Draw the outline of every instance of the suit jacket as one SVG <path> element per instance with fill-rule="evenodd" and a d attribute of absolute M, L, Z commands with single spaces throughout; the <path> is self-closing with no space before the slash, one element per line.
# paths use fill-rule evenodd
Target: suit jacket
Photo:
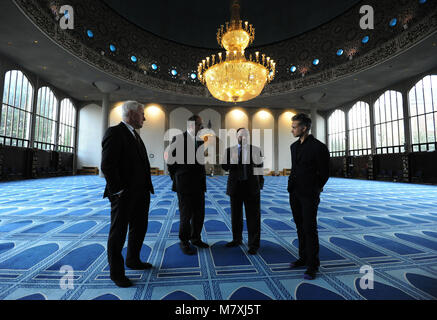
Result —
<path fill-rule="evenodd" d="M 226 161 L 221 161 L 223 162 L 222 167 L 224 170 L 229 171 L 229 174 L 227 184 L 227 191 L 226 193 L 230 196 L 237 195 L 241 190 L 238 183 L 243 175 L 244 166 L 246 167 L 248 187 L 249 194 L 254 195 L 259 194 L 264 184 L 264 179 L 263 175 L 254 175 L 254 168 L 263 168 L 262 158 L 261 160 L 262 155 L 261 150 L 255 146 L 249 145 L 249 152 L 250 158 L 247 164 L 231 163 L 232 155 L 238 155 L 238 145 L 226 149 L 225 156 Z"/>
<path fill-rule="evenodd" d="M 142 189 L 149 191 L 153 194 L 154 190 L 151 178 L 150 169 L 150 164 L 148 158 L 147 151 L 142 140 L 140 145 L 134 136 L 123 122 L 115 126 L 108 128 L 102 140 L 102 154 L 101 169 L 105 176 L 106 182 L 104 197 L 115 194 L 122 190 L 127 191 L 137 189 Z"/>
<path fill-rule="evenodd" d="M 290 174 L 288 182 L 288 192 L 297 192 L 298 194 L 311 196 L 319 194 L 329 178 L 329 165 L 330 155 L 328 149 L 325 144 L 316 139 L 313 135 L 309 135 L 305 140 L 303 144 L 299 146 L 300 142 L 300 139 L 293 143 L 290 147 L 292 162 L 291 174 Z M 297 154 L 298 149 L 300 146 L 300 152 Z"/>
<path fill-rule="evenodd" d="M 168 165 L 168 170 L 173 182 L 172 191 L 185 194 L 190 194 L 202 192 L 206 192 L 206 173 L 203 161 L 199 162 L 195 155 L 198 153 L 203 155 L 202 151 L 204 148 L 203 141 L 197 141 L 197 150 L 195 147 L 194 139 L 188 136 L 188 132 L 186 131 L 182 134 L 174 137 L 170 146 L 170 150 L 174 159 L 178 157 L 178 152 L 183 150 L 184 155 L 180 160 Z"/>

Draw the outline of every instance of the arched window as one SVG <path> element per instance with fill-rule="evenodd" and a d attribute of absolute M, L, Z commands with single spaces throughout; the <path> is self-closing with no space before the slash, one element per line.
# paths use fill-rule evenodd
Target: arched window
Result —
<path fill-rule="evenodd" d="M 370 121 L 370 115 L 369 106 L 366 102 L 359 101 L 352 107 L 348 114 L 349 128 L 349 145 L 350 155 L 366 155 L 371 153 Z"/>
<path fill-rule="evenodd" d="M 54 150 L 55 146 L 55 142 L 57 113 L 57 100 L 54 94 L 50 88 L 46 87 L 43 87 L 38 90 L 38 95 L 36 113 L 35 130 L 35 134 L 34 147 L 39 149 L 48 150 Z"/>
<path fill-rule="evenodd" d="M 403 101 L 401 93 L 394 91 L 387 91 L 382 95 L 381 95 L 375 103 L 374 111 L 375 119 L 375 130 L 376 150 L 377 154 L 394 153 L 405 152 L 404 116 L 403 118 Z"/>
<path fill-rule="evenodd" d="M 424 151 L 434 151 L 436 148 L 437 108 L 437 75 L 430 76 L 426 76 L 415 85 L 409 92 L 409 109 L 411 128 L 413 152 Z"/>
<path fill-rule="evenodd" d="M 6 72 L 3 92 L 2 107 L 0 115 L 0 143 L 13 146 L 28 147 L 30 138 L 30 131 L 32 116 L 32 112 L 33 88 L 28 79 L 20 70 L 14 70 Z"/>
<path fill-rule="evenodd" d="M 70 99 L 65 99 L 61 101 L 60 111 L 59 126 L 58 147 L 58 151 L 74 153 L 75 138 L 75 134 L 76 112 L 74 107 Z"/>
<path fill-rule="evenodd" d="M 328 139 L 329 149 L 332 157 L 344 156 L 346 152 L 346 145 L 345 141 L 346 139 L 345 118 L 345 114 L 342 110 L 337 110 L 328 118 Z"/>

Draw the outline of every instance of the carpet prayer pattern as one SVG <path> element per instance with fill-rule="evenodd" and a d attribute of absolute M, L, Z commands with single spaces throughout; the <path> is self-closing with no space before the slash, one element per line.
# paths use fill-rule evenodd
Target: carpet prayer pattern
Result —
<path fill-rule="evenodd" d="M 304 269 L 290 270 L 289 263 L 297 258 L 297 236 L 288 201 L 287 177 L 267 177 L 261 198 L 262 222 L 261 247 L 257 255 L 247 255 L 247 234 L 245 226 L 244 245 L 234 248 L 225 248 L 224 244 L 232 239 L 229 198 L 225 193 L 227 177 L 208 177 L 207 184 L 205 225 L 202 234 L 203 240 L 212 246 L 208 249 L 199 249 L 194 256 L 184 256 L 179 248 L 178 230 L 179 226 L 177 195 L 171 191 L 171 182 L 169 176 L 152 176 L 156 194 L 151 199 L 148 230 L 142 250 L 142 260 L 153 264 L 153 270 L 141 271 L 126 269 L 126 274 L 136 285 L 124 289 L 116 287 L 109 278 L 106 249 L 110 218 L 109 200 L 102 198 L 105 180 L 96 176 L 76 176 L 0 183 L 0 300 L 30 299 L 73 300 L 199 299 L 203 300 L 322 299 L 370 300 L 377 299 L 437 299 L 437 187 L 432 186 L 330 178 L 322 194 L 318 217 L 321 267 L 317 278 L 311 282 L 303 279 Z M 360 288 L 361 267 L 367 265 L 373 268 L 374 278 L 373 289 Z M 61 270 L 62 266 L 71 266 L 72 272 Z"/>

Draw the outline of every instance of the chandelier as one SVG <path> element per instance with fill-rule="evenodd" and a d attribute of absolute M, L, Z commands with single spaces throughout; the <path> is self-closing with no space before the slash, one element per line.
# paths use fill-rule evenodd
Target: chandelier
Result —
<path fill-rule="evenodd" d="M 217 32 L 217 41 L 221 47 L 227 51 L 225 55 L 219 52 L 217 58 L 215 54 L 210 57 L 206 57 L 198 66 L 198 78 L 208 89 L 212 96 L 219 100 L 227 102 L 240 102 L 250 100 L 258 96 L 262 91 L 266 83 L 273 80 L 275 73 L 275 62 L 264 54 L 256 52 L 253 57 L 251 53 L 248 60 L 245 56 L 245 49 L 254 41 L 255 35 L 255 28 L 246 21 L 243 23 L 239 15 L 240 6 L 238 0 L 233 0 L 231 11 L 231 22 L 226 22 L 225 26 L 221 25 Z"/>

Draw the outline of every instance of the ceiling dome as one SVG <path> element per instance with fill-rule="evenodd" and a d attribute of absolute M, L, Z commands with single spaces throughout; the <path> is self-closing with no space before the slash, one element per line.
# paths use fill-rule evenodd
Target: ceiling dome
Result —
<path fill-rule="evenodd" d="M 107 5 L 126 19 L 147 31 L 166 39 L 190 46 L 208 48 L 219 48 L 214 35 L 223 21 L 228 21 L 231 1 L 227 0 L 216 1 L 194 0 L 166 0 L 154 1 L 132 0 L 103 0 Z M 287 39 L 315 28 L 331 20 L 345 12 L 359 2 L 359 0 L 337 0 L 333 1 L 319 0 L 292 1 L 286 0 L 253 1 L 248 0 L 240 0 L 241 6 L 241 17 L 244 21 L 249 20 L 256 28 L 256 46 L 266 45 Z"/>

